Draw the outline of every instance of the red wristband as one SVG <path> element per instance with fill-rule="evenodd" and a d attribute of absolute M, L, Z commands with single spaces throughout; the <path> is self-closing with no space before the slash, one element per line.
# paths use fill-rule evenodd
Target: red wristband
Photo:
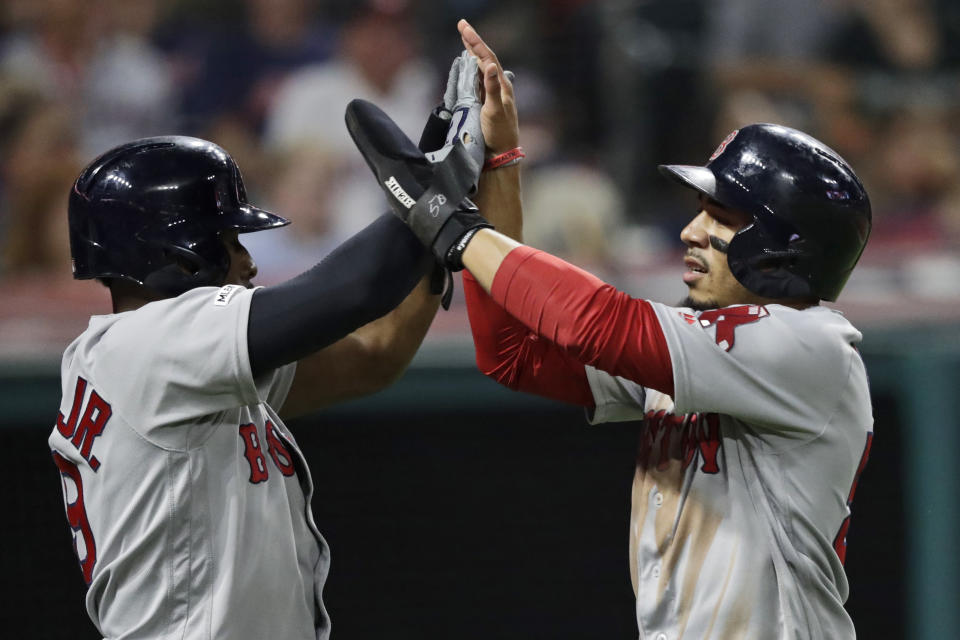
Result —
<path fill-rule="evenodd" d="M 521 158 L 526 157 L 522 147 L 517 147 L 506 152 L 494 156 L 486 160 L 482 168 L 483 171 L 490 170 L 519 163 Z"/>

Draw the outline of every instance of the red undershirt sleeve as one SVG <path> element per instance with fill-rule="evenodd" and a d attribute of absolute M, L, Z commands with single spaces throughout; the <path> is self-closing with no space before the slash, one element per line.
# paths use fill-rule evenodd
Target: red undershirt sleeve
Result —
<path fill-rule="evenodd" d="M 648 301 L 633 298 L 584 271 L 549 254 L 526 246 L 520 246 L 509 253 L 497 271 L 490 295 L 509 315 L 537 336 L 555 345 L 562 354 L 582 365 L 588 365 L 672 396 L 674 391 L 672 365 L 665 337 L 653 308 Z"/>
<path fill-rule="evenodd" d="M 481 372 L 509 388 L 593 409 L 594 401 L 583 365 L 551 342 L 542 339 L 509 314 L 491 298 L 468 272 L 463 271 L 463 285 L 467 308 L 475 345 L 477 365 Z"/>

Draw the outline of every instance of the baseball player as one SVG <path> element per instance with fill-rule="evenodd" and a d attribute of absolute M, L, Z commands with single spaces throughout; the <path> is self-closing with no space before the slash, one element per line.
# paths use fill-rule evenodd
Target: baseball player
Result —
<path fill-rule="evenodd" d="M 110 150 L 82 171 L 69 197 L 69 226 L 75 278 L 100 278 L 112 291 L 113 314 L 92 317 L 88 329 L 67 348 L 61 365 L 63 401 L 48 443 L 63 482 L 66 513 L 87 591 L 86 608 L 93 623 L 105 638 L 251 638 L 296 639 L 329 637 L 329 623 L 321 597 L 330 555 L 311 513 L 312 481 L 306 461 L 282 419 L 381 389 L 402 373 L 424 336 L 439 303 L 427 280 L 435 261 L 399 219 L 386 213 L 304 274 L 272 288 L 253 288 L 257 267 L 237 235 L 279 227 L 288 220 L 248 204 L 238 167 L 224 149 L 200 139 L 172 136 L 139 140 Z"/>
<path fill-rule="evenodd" d="M 750 638 L 854 638 L 854 627 L 843 606 L 849 590 L 843 567 L 854 487 L 867 459 L 872 437 L 871 407 L 864 365 L 855 347 L 862 335 L 840 314 L 818 304 L 836 299 L 863 251 L 871 225 L 869 198 L 851 168 L 835 152 L 806 134 L 778 125 L 754 124 L 729 134 L 704 166 L 661 166 L 661 172 L 697 193 L 693 218 L 682 232 L 687 298 L 679 307 L 633 298 L 570 264 L 521 243 L 518 133 L 512 86 L 493 53 L 470 26 L 461 21 L 459 27 L 466 49 L 478 57 L 486 92 L 480 118 L 487 158 L 475 202 L 497 229 L 473 229 L 450 241 L 423 233 L 415 207 L 406 219 L 422 241 L 451 266 L 465 265 L 464 285 L 480 370 L 509 387 L 585 406 L 591 423 L 643 420 L 632 495 L 629 558 L 640 637 L 656 640 Z"/>

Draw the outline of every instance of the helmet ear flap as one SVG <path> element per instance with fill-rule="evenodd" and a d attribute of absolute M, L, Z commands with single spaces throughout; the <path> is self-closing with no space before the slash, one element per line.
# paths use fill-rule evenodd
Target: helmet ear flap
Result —
<path fill-rule="evenodd" d="M 811 254 L 805 248 L 805 241 L 784 223 L 774 218 L 759 219 L 738 231 L 729 244 L 727 255 L 729 268 L 736 279 L 748 290 L 760 296 L 771 298 L 799 298 L 818 297 L 812 288 L 808 277 L 804 277 L 806 264 L 811 258 Z"/>
<path fill-rule="evenodd" d="M 193 288 L 201 286 L 218 286 L 223 283 L 229 270 L 230 262 L 229 254 L 219 241 L 219 236 L 216 236 L 216 243 L 204 243 L 210 245 L 201 249 L 203 256 L 196 252 L 176 245 L 167 245 L 163 249 L 167 257 L 166 264 L 150 273 L 144 280 L 145 285 L 166 295 L 178 295 Z"/>

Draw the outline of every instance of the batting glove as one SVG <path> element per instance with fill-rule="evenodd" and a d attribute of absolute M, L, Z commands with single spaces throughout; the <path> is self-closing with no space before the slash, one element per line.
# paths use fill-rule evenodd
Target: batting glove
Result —
<path fill-rule="evenodd" d="M 470 238 L 481 228 L 492 227 L 479 213 L 476 207 L 466 196 L 476 184 L 481 165 L 474 160 L 458 137 L 440 163 L 431 163 L 424 154 L 383 111 L 370 102 L 355 98 L 346 109 L 346 122 L 349 133 L 386 194 L 394 213 L 407 224 L 424 245 L 432 251 L 439 262 L 453 272 L 463 269 L 462 254 Z"/>

